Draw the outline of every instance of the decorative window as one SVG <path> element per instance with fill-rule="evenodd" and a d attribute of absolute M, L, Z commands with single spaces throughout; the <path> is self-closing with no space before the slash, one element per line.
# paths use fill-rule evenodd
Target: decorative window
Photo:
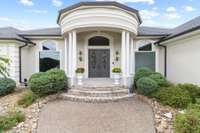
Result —
<path fill-rule="evenodd" d="M 152 51 L 152 43 L 154 43 L 150 40 L 144 40 L 140 41 L 137 43 L 138 51 Z"/>
<path fill-rule="evenodd" d="M 89 39 L 89 46 L 109 46 L 109 39 L 106 38 L 101 36 L 96 36 Z"/>
<path fill-rule="evenodd" d="M 60 68 L 60 54 L 57 50 L 56 52 L 56 44 L 54 42 L 50 41 L 47 41 L 43 43 L 42 46 L 42 50 L 39 54 L 39 68 L 40 72 L 44 72 L 53 68 Z"/>
<path fill-rule="evenodd" d="M 144 44 L 144 45 L 139 47 L 138 51 L 152 51 L 152 44 L 150 43 L 148 44 Z"/>

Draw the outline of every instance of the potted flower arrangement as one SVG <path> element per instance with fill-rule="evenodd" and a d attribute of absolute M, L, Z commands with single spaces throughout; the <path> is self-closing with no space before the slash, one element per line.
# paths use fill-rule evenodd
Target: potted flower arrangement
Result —
<path fill-rule="evenodd" d="M 78 85 L 82 85 L 82 82 L 84 74 L 84 68 L 77 68 L 76 71 L 77 78 L 78 82 L 77 83 Z"/>
<path fill-rule="evenodd" d="M 119 85 L 120 84 L 121 72 L 121 68 L 113 68 L 112 71 L 114 75 L 114 83 L 115 85 Z"/>

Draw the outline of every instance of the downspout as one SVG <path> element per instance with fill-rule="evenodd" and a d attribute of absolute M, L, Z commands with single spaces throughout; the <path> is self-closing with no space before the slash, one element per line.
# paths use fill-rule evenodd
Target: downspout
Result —
<path fill-rule="evenodd" d="M 163 47 L 164 49 L 164 76 L 167 77 L 167 46 L 163 45 L 162 46 L 159 42 L 157 46 Z"/>
<path fill-rule="evenodd" d="M 25 45 L 19 47 L 19 82 L 22 83 L 23 83 L 22 80 L 22 57 L 21 56 L 22 52 L 22 48 L 26 47 L 28 44 L 26 42 Z"/>

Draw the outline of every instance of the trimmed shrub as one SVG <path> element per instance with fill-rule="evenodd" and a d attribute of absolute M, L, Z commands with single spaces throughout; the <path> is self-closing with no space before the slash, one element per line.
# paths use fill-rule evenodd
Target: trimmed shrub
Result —
<path fill-rule="evenodd" d="M 67 78 L 64 71 L 59 69 L 53 69 L 46 72 L 42 73 L 33 74 L 29 80 L 28 83 L 29 88 L 36 94 L 40 96 L 44 96 L 49 94 L 56 93 L 66 88 L 67 86 Z"/>
<path fill-rule="evenodd" d="M 141 78 L 150 76 L 153 72 L 151 69 L 144 67 L 143 68 L 139 68 L 136 72 L 135 74 L 134 81 L 136 82 Z"/>
<path fill-rule="evenodd" d="M 146 77 L 142 77 L 144 78 L 140 78 L 137 82 L 138 83 L 136 83 L 138 88 L 138 92 L 144 95 L 148 95 L 147 96 L 149 95 L 156 90 L 157 90 L 158 86 L 158 85 L 155 81 L 150 78 Z"/>
<path fill-rule="evenodd" d="M 172 87 L 164 88 L 163 88 L 159 90 L 155 93 L 154 93 L 153 97 L 157 99 L 160 102 L 165 105 L 168 105 L 175 108 L 185 108 L 190 104 L 192 103 L 192 98 L 190 96 L 189 92 L 186 90 L 184 90 L 176 86 L 170 86 Z"/>
<path fill-rule="evenodd" d="M 0 78 L 0 96 L 3 96 L 8 94 L 12 92 L 16 87 L 16 82 L 14 80 L 7 78 Z"/>
<path fill-rule="evenodd" d="M 173 123 L 174 131 L 176 133 L 200 133 L 200 105 L 193 105 L 191 106 L 187 109 L 185 114 L 179 114 L 179 115 L 175 117 L 174 124 Z"/>
<path fill-rule="evenodd" d="M 200 97 L 200 87 L 196 86 L 198 85 L 188 84 L 178 84 L 178 87 L 184 90 L 187 90 L 189 93 L 192 99 L 192 102 L 195 103 L 196 103 L 198 97 L 199 99 Z"/>
<path fill-rule="evenodd" d="M 21 107 L 25 108 L 29 106 L 34 102 L 37 100 L 37 95 L 35 94 L 30 90 L 28 90 L 28 91 L 24 93 L 20 99 L 19 99 L 17 103 L 19 104 L 17 105 L 23 106 Z"/>
<path fill-rule="evenodd" d="M 168 87 L 170 84 L 169 83 L 163 75 L 159 73 L 154 73 L 150 75 L 149 78 L 150 78 L 157 82 L 158 86 L 161 87 Z"/>
<path fill-rule="evenodd" d="M 15 126 L 19 123 L 25 121 L 25 114 L 20 111 L 16 112 L 11 112 L 7 115 L 5 116 L 1 116 L 0 119 L 0 132 L 2 132 L 10 129 Z"/>

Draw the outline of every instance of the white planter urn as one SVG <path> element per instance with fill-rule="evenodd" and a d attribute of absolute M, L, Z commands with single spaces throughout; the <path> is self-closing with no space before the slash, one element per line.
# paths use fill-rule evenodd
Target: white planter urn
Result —
<path fill-rule="evenodd" d="M 79 85 L 83 85 L 83 73 L 77 73 L 77 84 Z"/>
<path fill-rule="evenodd" d="M 114 81 L 115 86 L 116 85 L 120 85 L 121 73 L 113 73 Z"/>

